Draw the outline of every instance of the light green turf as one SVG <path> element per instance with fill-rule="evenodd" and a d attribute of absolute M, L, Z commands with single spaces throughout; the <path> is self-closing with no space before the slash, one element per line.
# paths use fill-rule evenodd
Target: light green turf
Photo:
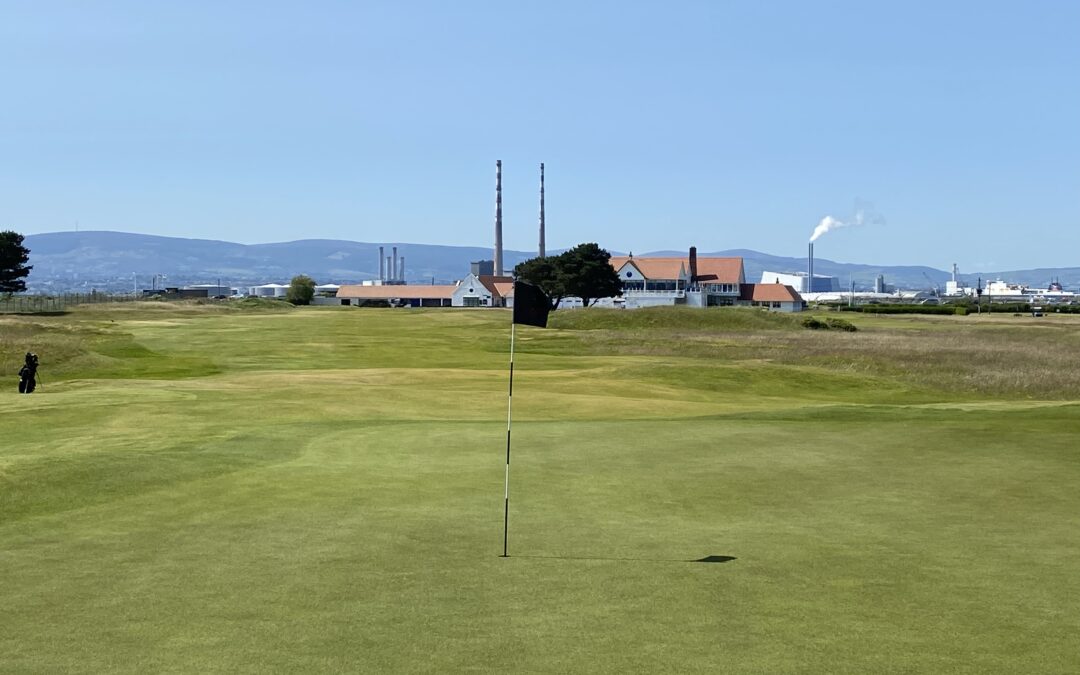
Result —
<path fill-rule="evenodd" d="M 1080 323 L 1067 316 L 1027 322 L 1011 317 L 857 317 L 858 333 L 807 331 L 786 318 L 716 311 L 556 314 L 552 329 L 519 328 L 515 378 L 510 559 L 501 554 L 508 314 L 500 311 L 223 308 L 156 304 L 84 309 L 61 317 L 0 317 L 0 365 L 10 374 L 27 348 L 41 354 L 43 390 L 19 397 L 9 376 L 0 397 L 0 671 L 349 672 L 1075 672 L 1080 662 L 1080 382 Z M 736 558 L 722 565 L 687 562 L 710 554 Z"/>

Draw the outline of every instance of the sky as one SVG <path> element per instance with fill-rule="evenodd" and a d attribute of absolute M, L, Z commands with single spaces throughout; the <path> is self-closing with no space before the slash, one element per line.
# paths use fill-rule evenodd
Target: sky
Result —
<path fill-rule="evenodd" d="M 537 247 L 539 162 L 545 162 L 548 249 L 592 241 L 617 251 L 750 249 L 799 257 L 822 217 L 852 222 L 858 209 L 873 214 L 857 226 L 832 229 L 814 242 L 817 257 L 873 264 L 960 265 L 962 271 L 1080 266 L 1080 3 L 1069 1 L 608 2 L 243 1 L 207 2 L 0 0 L 0 227 L 28 234 L 74 230 L 108 230 L 256 243 L 312 238 L 482 246 L 494 241 L 494 160 L 503 160 L 504 246 L 525 251 Z"/>

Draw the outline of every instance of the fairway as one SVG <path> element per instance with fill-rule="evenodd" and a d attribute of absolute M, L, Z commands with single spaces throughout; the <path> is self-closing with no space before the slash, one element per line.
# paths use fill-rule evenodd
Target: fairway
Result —
<path fill-rule="evenodd" d="M 0 672 L 849 672 L 1077 672 L 1080 660 L 1080 321 L 1067 317 L 853 317 L 859 332 L 807 331 L 793 318 L 747 310 L 573 311 L 555 313 L 549 330 L 517 327 L 509 558 L 501 558 L 510 313 L 498 310 L 396 310 L 135 303 L 82 308 L 62 316 L 0 316 L 0 604 Z M 14 375 L 25 350 L 40 354 L 42 385 L 32 396 L 19 396 Z"/>

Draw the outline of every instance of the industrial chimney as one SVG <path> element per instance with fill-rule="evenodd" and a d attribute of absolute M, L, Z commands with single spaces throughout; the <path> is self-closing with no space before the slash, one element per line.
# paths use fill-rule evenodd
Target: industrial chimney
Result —
<path fill-rule="evenodd" d="M 689 250 L 689 261 L 690 285 L 693 286 L 696 284 L 698 275 L 697 252 L 696 246 L 691 246 Z"/>
<path fill-rule="evenodd" d="M 384 247 L 380 245 L 379 250 L 379 278 L 380 282 L 385 281 L 385 266 Z"/>
<path fill-rule="evenodd" d="M 501 185 L 501 160 L 496 160 L 496 202 L 495 225 L 494 269 L 495 276 L 501 276 L 503 273 L 503 252 L 502 229 L 502 208 Z"/>
<path fill-rule="evenodd" d="M 806 292 L 813 292 L 814 266 L 814 251 L 813 242 L 809 242 L 808 259 L 808 271 L 806 288 Z"/>
<path fill-rule="evenodd" d="M 396 281 L 398 277 L 397 266 L 397 248 L 395 245 L 392 249 L 391 265 L 390 274 L 390 280 Z"/>
<path fill-rule="evenodd" d="M 401 255 L 400 259 L 399 276 L 398 281 L 404 283 L 405 277 L 405 257 Z"/>
<path fill-rule="evenodd" d="M 545 201 L 544 186 L 544 163 L 540 163 L 540 199 L 539 222 L 539 249 L 538 251 L 540 259 L 545 257 Z"/>

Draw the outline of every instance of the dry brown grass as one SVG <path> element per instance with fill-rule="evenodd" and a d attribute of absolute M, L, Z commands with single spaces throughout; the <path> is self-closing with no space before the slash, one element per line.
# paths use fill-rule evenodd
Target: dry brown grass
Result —
<path fill-rule="evenodd" d="M 875 320 L 863 321 L 859 332 L 823 331 L 696 331 L 651 329 L 632 332 L 593 330 L 578 334 L 592 353 L 614 352 L 641 355 L 710 357 L 734 362 L 761 361 L 784 365 L 813 366 L 839 372 L 856 373 L 892 378 L 912 386 L 946 391 L 960 395 L 1061 400 L 1080 398 L 1080 324 L 1065 322 L 1054 324 L 1021 324 L 1006 320 L 996 323 L 918 317 L 898 322 Z"/>

